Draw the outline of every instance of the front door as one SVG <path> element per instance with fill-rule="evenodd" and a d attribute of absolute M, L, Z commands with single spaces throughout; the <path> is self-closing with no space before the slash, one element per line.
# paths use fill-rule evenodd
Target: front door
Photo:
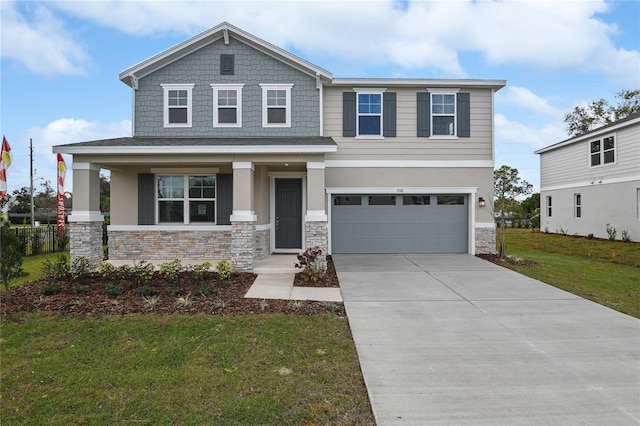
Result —
<path fill-rule="evenodd" d="M 275 180 L 275 249 L 302 249 L 302 179 L 298 179 L 280 178 Z"/>

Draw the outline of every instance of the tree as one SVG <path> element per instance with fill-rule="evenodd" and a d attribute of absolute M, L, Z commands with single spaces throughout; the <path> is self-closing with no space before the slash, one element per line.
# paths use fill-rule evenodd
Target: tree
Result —
<path fill-rule="evenodd" d="M 505 218 L 507 209 L 517 204 L 517 197 L 532 193 L 532 185 L 520 178 L 518 170 L 503 164 L 499 169 L 494 170 L 494 198 L 496 205 L 500 207 L 501 213 L 501 224 L 502 232 L 499 248 L 499 253 L 500 257 L 504 258 L 506 254 L 506 222 Z"/>
<path fill-rule="evenodd" d="M 110 212 L 110 177 L 100 173 L 100 210 L 103 212 Z"/>
<path fill-rule="evenodd" d="M 57 213 L 57 195 L 56 191 L 52 187 L 50 181 L 46 180 L 41 185 L 42 188 L 41 191 L 34 194 L 34 202 L 35 210 L 46 215 L 48 223 L 50 221 L 51 217 L 55 217 Z"/>
<path fill-rule="evenodd" d="M 6 290 L 9 290 L 9 280 L 23 276 L 22 263 L 22 254 L 20 250 L 20 242 L 15 233 L 11 231 L 9 223 L 3 216 L 0 220 L 0 278 Z M 6 198 L 1 201 L 2 210 L 6 202 Z"/>
<path fill-rule="evenodd" d="M 565 115 L 564 120 L 567 125 L 567 129 L 570 136 L 578 136 L 586 133 L 596 128 L 624 118 L 632 114 L 640 112 L 640 90 L 622 90 L 616 94 L 616 98 L 620 99 L 617 105 L 611 105 L 604 99 L 592 101 L 584 107 L 578 106 L 574 107 L 573 111 Z"/>

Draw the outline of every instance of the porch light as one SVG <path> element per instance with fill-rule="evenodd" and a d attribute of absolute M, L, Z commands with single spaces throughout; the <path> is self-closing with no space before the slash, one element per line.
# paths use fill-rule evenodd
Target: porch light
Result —
<path fill-rule="evenodd" d="M 478 202 L 479 207 L 485 207 L 485 201 L 483 197 L 479 197 Z"/>

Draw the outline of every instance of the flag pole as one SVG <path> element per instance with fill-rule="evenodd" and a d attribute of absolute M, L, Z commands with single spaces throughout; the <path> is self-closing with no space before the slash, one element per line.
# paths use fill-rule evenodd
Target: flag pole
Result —
<path fill-rule="evenodd" d="M 30 197 L 31 205 L 30 214 L 31 230 L 34 226 L 34 195 L 33 172 L 33 157 L 32 138 L 30 138 Z"/>

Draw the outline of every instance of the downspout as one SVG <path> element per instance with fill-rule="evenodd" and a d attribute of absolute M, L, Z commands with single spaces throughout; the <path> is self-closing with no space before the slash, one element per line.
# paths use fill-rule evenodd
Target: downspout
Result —
<path fill-rule="evenodd" d="M 321 79 L 319 73 L 316 73 L 316 87 L 319 91 L 319 122 L 320 126 L 319 133 L 322 138 L 323 135 L 323 117 L 324 113 L 323 106 L 323 87 Z"/>

